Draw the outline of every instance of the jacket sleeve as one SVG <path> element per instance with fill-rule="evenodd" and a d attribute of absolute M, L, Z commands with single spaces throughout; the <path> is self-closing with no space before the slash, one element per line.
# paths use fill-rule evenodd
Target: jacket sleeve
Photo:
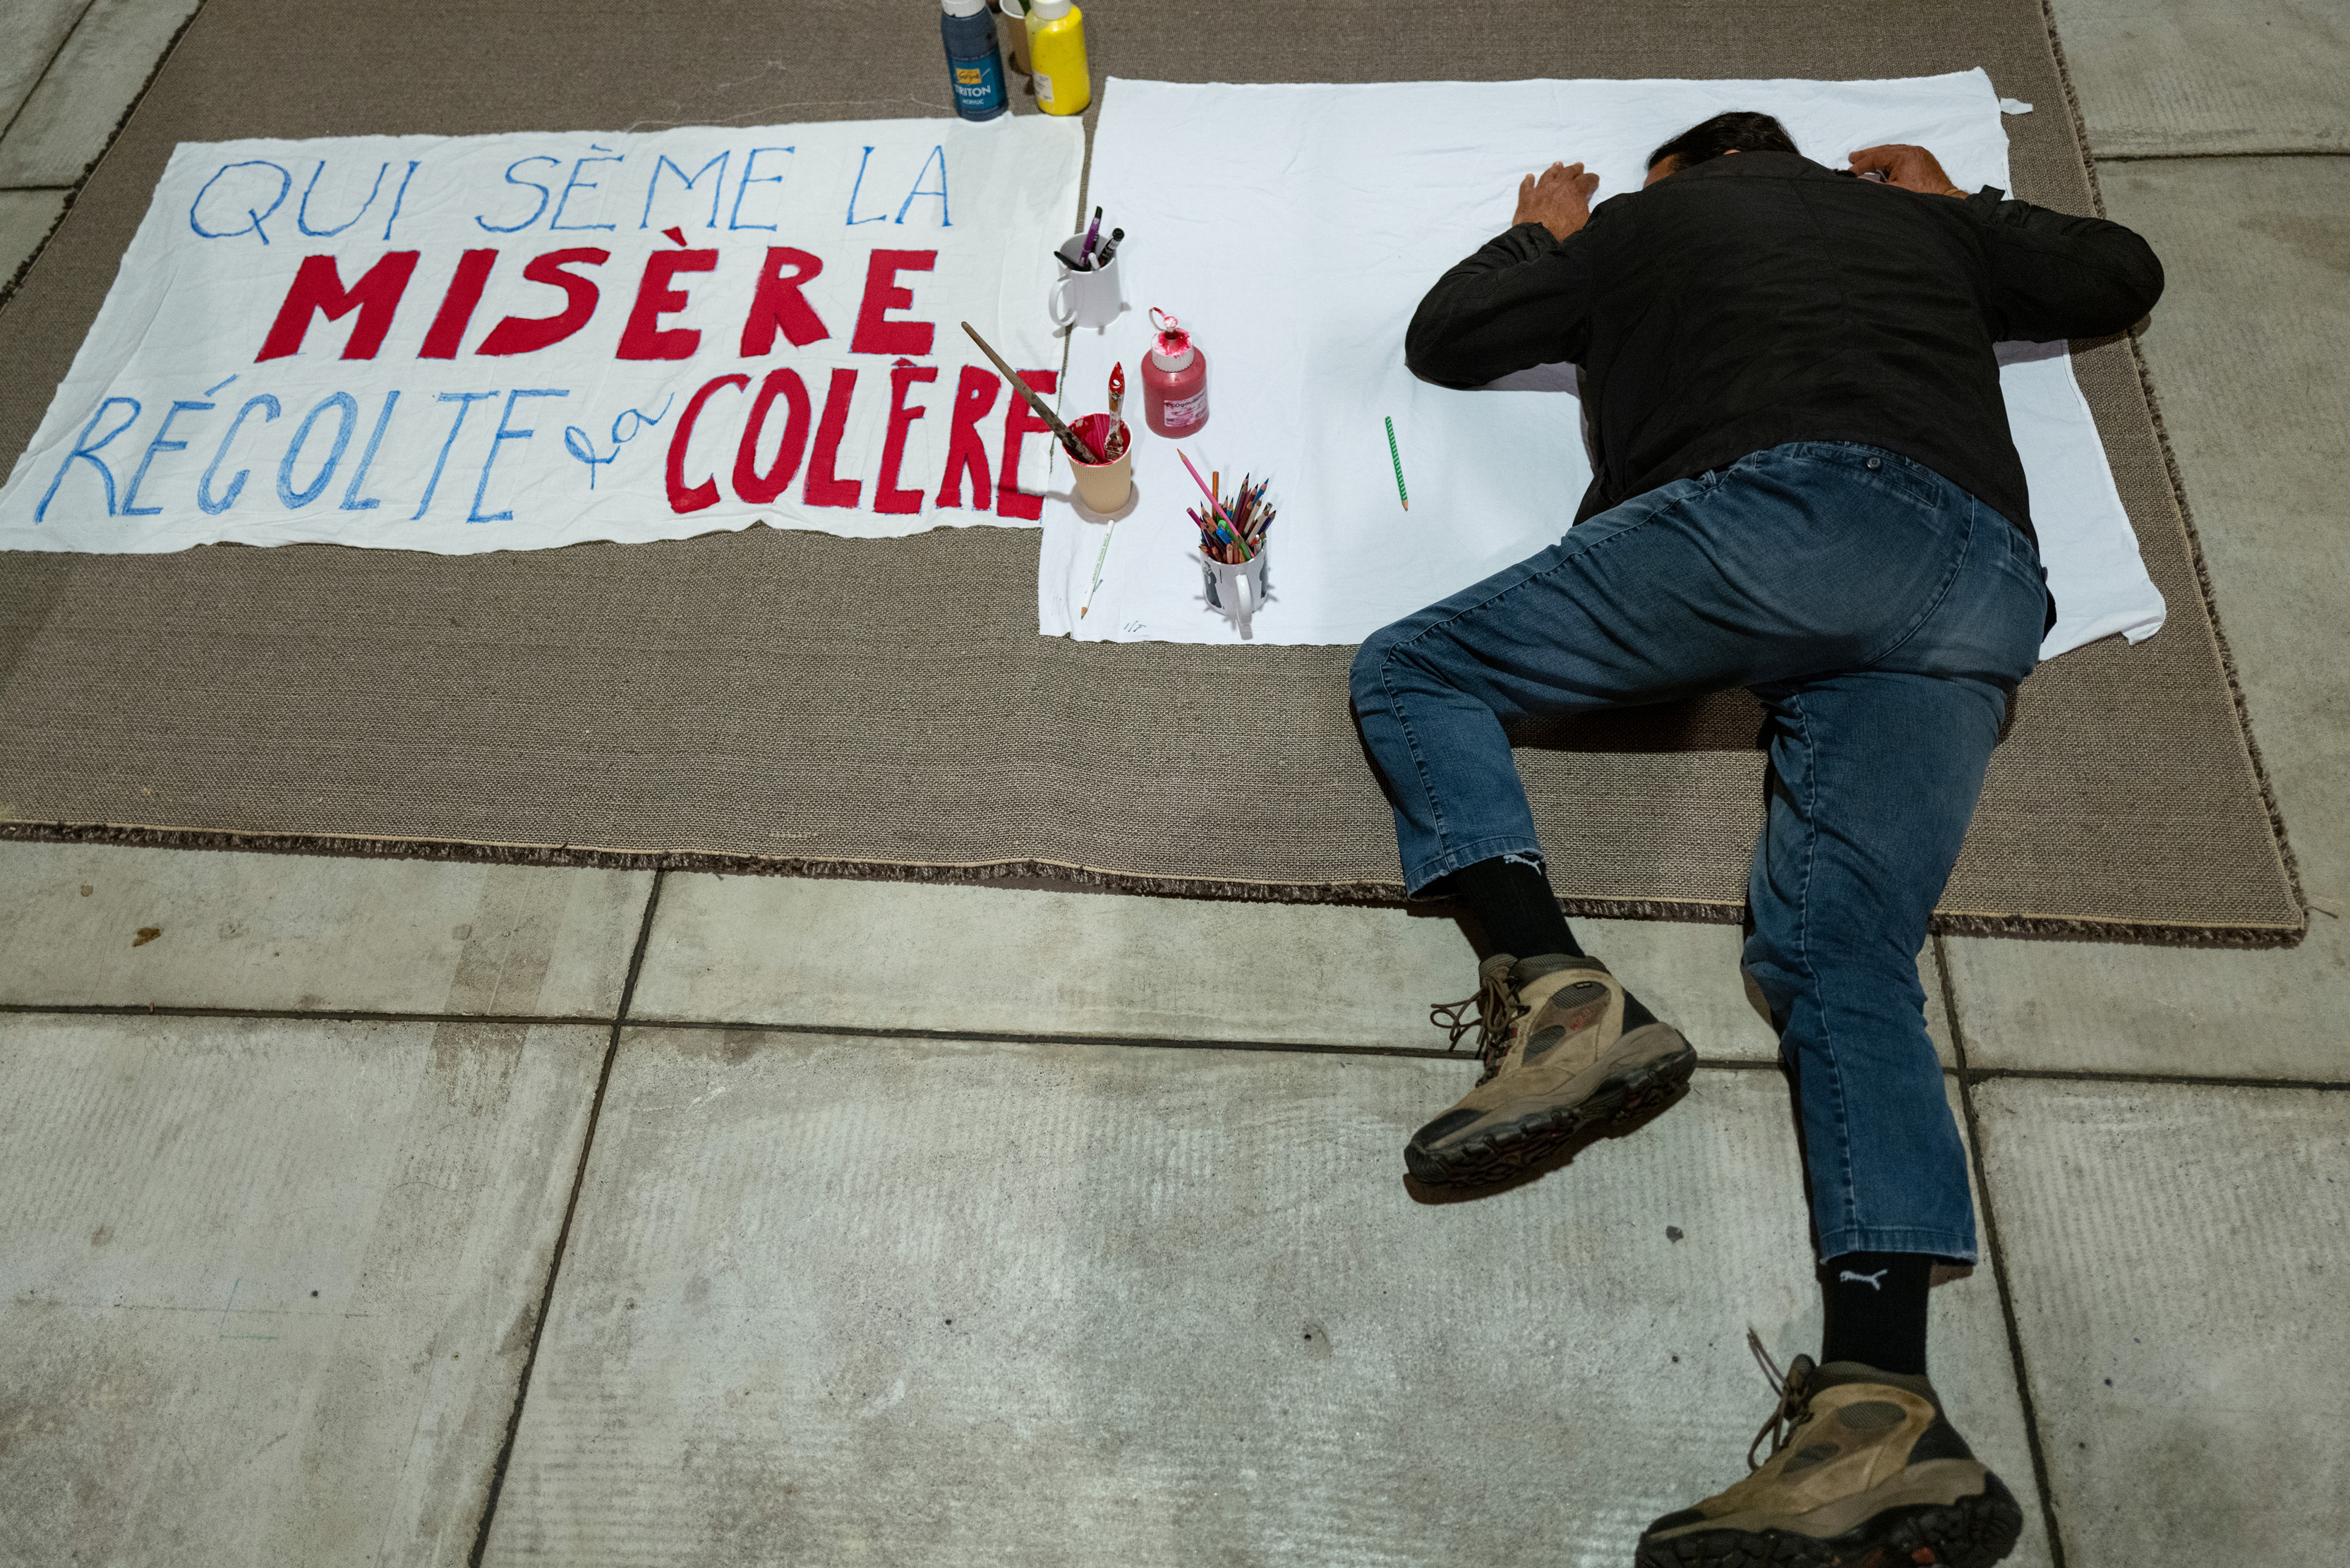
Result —
<path fill-rule="evenodd" d="M 1983 226 L 1989 268 L 1987 311 L 1995 339 L 2038 341 L 2098 337 L 2123 331 L 2148 313 L 2162 294 L 2163 267 L 2147 243 L 2133 231 L 2107 221 L 2072 216 L 2017 201 L 1999 200 L 1988 189 L 1966 202 Z"/>
<path fill-rule="evenodd" d="M 1589 343 L 1591 232 L 1597 217 L 1561 243 L 1538 223 L 1523 223 L 1503 233 L 1440 277 L 1421 302 L 1407 331 L 1406 361 L 1410 370 L 1427 380 L 1453 388 L 1471 388 L 1537 364 L 1582 360 Z"/>

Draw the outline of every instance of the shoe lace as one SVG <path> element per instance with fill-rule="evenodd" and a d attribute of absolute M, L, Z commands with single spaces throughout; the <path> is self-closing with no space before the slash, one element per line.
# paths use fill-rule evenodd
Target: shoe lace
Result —
<path fill-rule="evenodd" d="M 1457 1050 L 1463 1037 L 1473 1029 L 1479 1031 L 1477 1051 L 1488 1079 L 1498 1068 L 1516 1021 L 1526 1012 L 1511 983 L 1509 965 L 1492 964 L 1481 976 L 1481 988 L 1478 993 L 1455 1002 L 1432 1004 L 1430 1011 L 1430 1023 L 1448 1032 L 1448 1050 Z"/>
<path fill-rule="evenodd" d="M 1791 1442 L 1794 1431 L 1811 1419 L 1810 1403 L 1816 1367 L 1810 1355 L 1798 1355 L 1783 1374 L 1754 1331 L 1750 1326 L 1747 1342 L 1779 1401 L 1776 1407 L 1751 1443 L 1746 1459 L 1751 1471 L 1760 1469 Z M 1771 1449 L 1762 1461 L 1756 1461 L 1755 1453 L 1768 1437 Z"/>

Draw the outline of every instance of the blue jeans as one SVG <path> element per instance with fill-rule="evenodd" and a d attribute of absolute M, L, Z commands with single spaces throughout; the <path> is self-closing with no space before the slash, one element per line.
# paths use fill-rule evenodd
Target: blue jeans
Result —
<path fill-rule="evenodd" d="M 2047 600 L 2033 544 L 2002 517 L 1930 470 L 1896 454 L 1848 442 L 1796 442 L 1755 453 L 1723 470 L 1662 486 L 1574 527 L 1559 544 L 1374 635 L 1352 666 L 1353 707 L 1395 814 L 1406 883 L 1412 893 L 1463 866 L 1500 856 L 1542 856 L 1502 721 L 1666 701 L 1744 685 L 1767 707 L 1772 788 L 1751 876 L 1745 967 L 1767 999 L 1797 1091 L 1820 1256 L 1883 1250 L 1973 1261 L 1977 1247 L 1964 1157 L 1926 1028 L 1916 961 L 1970 818 L 2010 695 L 2035 664 Z"/>

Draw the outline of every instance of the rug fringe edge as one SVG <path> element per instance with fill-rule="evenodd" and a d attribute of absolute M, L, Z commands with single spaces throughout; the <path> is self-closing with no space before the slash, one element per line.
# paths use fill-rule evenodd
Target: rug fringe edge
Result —
<path fill-rule="evenodd" d="M 473 842 L 17 821 L 0 824 L 0 842 L 34 842 L 527 866 L 552 868 L 644 870 L 1074 890 L 1219 901 L 1397 908 L 1440 916 L 1453 908 L 1447 900 L 1406 899 L 1400 882 L 1278 883 L 1156 876 L 1032 859 L 960 864 L 754 857 L 706 851 L 629 851 L 565 846 L 494 845 Z M 1933 934 L 2198 948 L 2272 949 L 2298 946 L 2307 927 L 2199 925 L 2067 916 L 1938 910 L 1929 926 Z M 1747 917 L 1743 901 L 1565 897 L 1559 901 L 1569 917 L 1739 926 Z"/>

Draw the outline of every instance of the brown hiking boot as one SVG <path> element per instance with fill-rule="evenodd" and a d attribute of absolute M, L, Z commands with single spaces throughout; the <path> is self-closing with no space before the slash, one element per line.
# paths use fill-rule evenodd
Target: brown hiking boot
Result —
<path fill-rule="evenodd" d="M 1485 1073 L 1469 1096 L 1411 1137 L 1404 1154 L 1410 1175 L 1428 1184 L 1485 1185 L 1544 1159 L 1586 1126 L 1630 1117 L 1670 1096 L 1692 1075 L 1697 1055 L 1679 1033 L 1634 1004 L 1627 1029 L 1626 990 L 1599 960 L 1555 955 L 1520 960 L 1503 953 L 1483 961 L 1479 996 L 1433 1009 L 1431 1021 L 1451 1030 L 1453 1044 L 1477 1027 Z M 1474 1023 L 1465 1017 L 1471 1005 L 1479 1011 Z"/>
<path fill-rule="evenodd" d="M 1780 1397 L 1779 1407 L 1748 1450 L 1752 1474 L 1724 1492 L 1651 1523 L 1638 1546 L 1637 1568 L 1685 1568 L 1748 1563 L 1808 1568 L 1884 1568 L 1910 1563 L 1985 1568 L 2008 1555 L 2022 1532 L 2022 1513 L 2009 1490 L 1974 1457 L 1949 1422 L 1929 1381 L 1844 1361 L 1819 1366 L 1800 1355 L 1783 1379 L 1752 1333 L 1749 1342 Z M 1757 1468 L 1752 1453 L 1767 1435 L 1773 1443 L 1770 1457 Z"/>

